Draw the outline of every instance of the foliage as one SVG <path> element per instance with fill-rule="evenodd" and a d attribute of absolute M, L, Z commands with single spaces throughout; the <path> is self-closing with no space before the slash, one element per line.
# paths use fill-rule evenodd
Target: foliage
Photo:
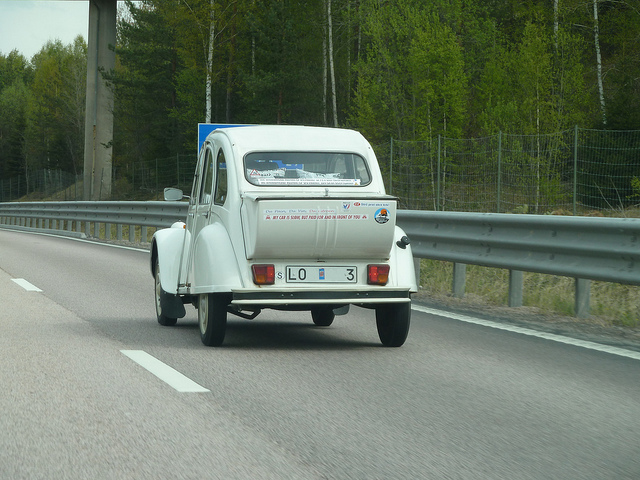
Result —
<path fill-rule="evenodd" d="M 114 167 L 122 173 L 136 161 L 151 165 L 157 159 L 193 151 L 197 124 L 209 118 L 218 123 L 291 123 L 333 126 L 332 83 L 336 87 L 337 124 L 361 130 L 374 144 L 388 143 L 390 139 L 425 141 L 432 152 L 439 135 L 451 138 L 482 138 L 499 134 L 541 135 L 575 128 L 640 129 L 640 0 L 598 1 L 602 80 L 607 123 L 603 125 L 595 51 L 593 3 L 580 0 L 547 1 L 477 0 L 145 0 L 120 4 L 115 71 L 103 73 L 115 90 Z M 71 173 L 81 173 L 86 46 L 80 38 L 70 46 L 52 41 L 30 60 L 15 52 L 0 56 L 0 176 L 8 178 L 40 168 L 58 168 Z M 559 182 L 567 180 L 553 175 L 553 166 L 566 159 L 546 158 L 534 153 L 519 160 L 548 182 L 537 194 L 554 196 Z M 639 175 L 634 166 L 615 169 L 612 188 L 622 197 L 632 195 L 629 175 Z M 587 180 L 582 193 L 597 195 L 598 186 Z M 458 158 L 451 168 L 464 168 L 464 160 Z M 616 164 L 630 164 L 624 153 Z"/>
<path fill-rule="evenodd" d="M 85 95 L 86 87 L 86 45 L 81 37 L 77 37 L 73 44 L 65 46 L 59 41 L 49 42 L 33 57 L 34 74 L 27 103 L 24 152 L 25 156 L 25 168 L 30 169 L 44 168 L 60 170 L 77 174 L 81 173 L 83 164 Z"/>
<path fill-rule="evenodd" d="M 0 177 L 10 178 L 24 172 L 24 133 L 26 126 L 26 109 L 29 93 L 27 85 L 31 82 L 32 71 L 24 57 L 14 50 L 5 57 L 0 54 Z"/>

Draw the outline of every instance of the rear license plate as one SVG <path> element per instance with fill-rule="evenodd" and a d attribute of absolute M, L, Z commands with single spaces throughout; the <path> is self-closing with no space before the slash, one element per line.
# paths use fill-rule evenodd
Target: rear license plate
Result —
<path fill-rule="evenodd" d="M 286 266 L 286 282 L 291 283 L 357 283 L 357 268 L 354 266 Z"/>

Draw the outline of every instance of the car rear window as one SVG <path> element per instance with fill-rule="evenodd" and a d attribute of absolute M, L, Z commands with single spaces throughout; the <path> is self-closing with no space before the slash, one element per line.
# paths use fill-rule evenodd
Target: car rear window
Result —
<path fill-rule="evenodd" d="M 254 185 L 261 186 L 364 186 L 370 184 L 371 178 L 366 161 L 362 156 L 351 153 L 319 152 L 255 152 L 245 155 L 245 174 L 248 181 Z"/>

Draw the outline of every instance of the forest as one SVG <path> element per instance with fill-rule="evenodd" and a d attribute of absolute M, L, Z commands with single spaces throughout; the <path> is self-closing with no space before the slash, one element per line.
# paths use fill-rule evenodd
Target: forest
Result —
<path fill-rule="evenodd" d="M 323 125 L 356 128 L 375 145 L 393 140 L 424 141 L 440 136 L 451 138 L 480 138 L 498 134 L 539 135 L 571 129 L 640 130 L 640 0 L 146 0 L 119 4 L 116 70 L 102 73 L 115 92 L 113 166 L 121 170 L 132 164 L 195 152 L 198 122 Z M 42 168 L 81 175 L 83 162 L 86 61 L 86 40 L 79 37 L 70 45 L 50 41 L 30 60 L 16 51 L 0 53 L 0 179 L 29 175 Z"/>

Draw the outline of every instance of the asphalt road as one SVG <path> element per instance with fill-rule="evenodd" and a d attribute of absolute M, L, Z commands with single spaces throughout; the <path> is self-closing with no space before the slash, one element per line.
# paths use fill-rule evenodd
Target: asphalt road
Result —
<path fill-rule="evenodd" d="M 176 327 L 160 327 L 155 319 L 148 253 L 62 238 L 0 230 L 0 479 L 12 479 L 466 479 L 640 479 L 640 360 L 414 311 L 408 341 L 402 348 L 384 348 L 378 342 L 373 311 L 354 308 L 327 328 L 313 326 L 309 313 L 264 312 L 252 322 L 230 317 L 227 338 L 220 349 L 201 345 L 194 308 Z M 202 392 L 180 392 L 122 353 L 142 350 L 202 387 Z M 13 279 L 23 279 L 42 291 L 27 291 Z"/>

